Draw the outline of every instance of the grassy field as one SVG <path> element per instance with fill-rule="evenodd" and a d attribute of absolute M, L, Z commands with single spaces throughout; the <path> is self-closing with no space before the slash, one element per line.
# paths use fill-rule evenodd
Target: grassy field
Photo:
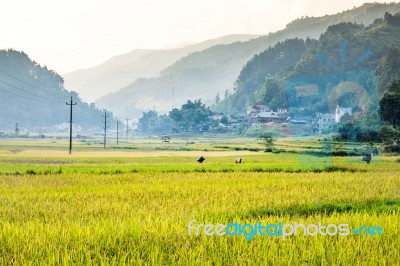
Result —
<path fill-rule="evenodd" d="M 155 139 L 142 139 L 117 147 L 113 145 L 104 151 L 98 143 L 77 142 L 73 155 L 68 156 L 66 142 L 13 140 L 0 141 L 0 264 L 35 265 L 76 264 L 100 265 L 119 264 L 228 265 L 397 265 L 400 260 L 400 157 L 388 156 L 374 157 L 370 165 L 361 162 L 361 157 L 319 157 L 305 154 L 285 153 L 262 153 L 262 145 L 256 141 L 243 139 L 220 140 L 212 139 L 178 140 L 165 144 Z M 360 235 L 336 236 L 289 236 L 285 238 L 259 235 L 248 241 L 245 236 L 188 235 L 188 224 L 194 218 L 197 224 L 227 224 L 237 222 L 243 224 L 268 223 L 348 224 L 350 229 L 366 226 L 379 226 L 383 228 L 383 236 Z M 311 139 L 277 141 L 277 145 L 295 150 L 318 149 L 321 143 Z M 207 160 L 201 165 L 195 161 L 200 154 Z M 235 157 L 243 158 L 243 164 L 234 164 Z"/>

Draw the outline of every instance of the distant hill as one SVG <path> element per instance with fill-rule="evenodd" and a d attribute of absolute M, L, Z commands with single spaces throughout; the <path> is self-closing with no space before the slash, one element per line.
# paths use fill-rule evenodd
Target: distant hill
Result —
<path fill-rule="evenodd" d="M 360 101 L 372 108 L 376 108 L 387 87 L 391 82 L 400 78 L 400 63 L 399 59 L 400 51 L 400 13 L 393 15 L 387 13 L 368 26 L 344 22 L 329 26 L 326 32 L 321 35 L 318 41 L 312 40 L 306 41 L 295 39 L 282 42 L 255 57 L 246 64 L 235 83 L 234 93 L 215 106 L 214 110 L 230 114 L 244 114 L 247 108 L 255 104 L 263 104 L 274 110 L 284 107 L 289 109 L 291 116 L 305 116 L 314 115 L 319 112 L 324 113 L 331 112 L 337 106 L 329 100 L 336 85 L 352 81 L 350 89 L 358 91 L 356 95 L 350 93 L 344 93 L 337 100 L 339 105 L 354 108 L 360 108 Z M 299 93 L 299 90 L 309 90 L 310 94 Z M 310 85 L 314 86 L 314 89 L 310 89 Z M 361 107 L 367 110 L 366 106 Z"/>
<path fill-rule="evenodd" d="M 53 126 L 64 123 L 69 123 L 69 109 L 65 102 L 70 101 L 71 95 L 77 104 L 74 109 L 74 123 L 80 125 L 84 128 L 95 127 L 101 127 L 101 117 L 103 114 L 102 110 L 96 108 L 93 104 L 89 105 L 81 101 L 76 92 L 70 92 L 65 89 L 63 78 L 59 75 L 34 61 L 29 58 L 27 54 L 13 50 L 0 50 L 0 98 L 2 103 L 0 113 L 1 117 L 0 122 L 0 130 L 5 130 L 14 128 L 15 123 L 19 123 L 20 127 L 27 128 L 44 128 Z"/>
<path fill-rule="evenodd" d="M 140 117 L 141 112 L 153 109 L 163 112 L 167 112 L 173 107 L 179 106 L 187 100 L 201 99 L 211 105 L 218 93 L 222 97 L 227 89 L 232 91 L 235 87 L 235 82 L 245 64 L 253 57 L 279 42 L 294 38 L 318 38 L 330 25 L 342 22 L 353 22 L 369 24 L 387 12 L 395 13 L 400 11 L 400 3 L 381 4 L 375 3 L 373 4 L 365 4 L 360 7 L 333 15 L 321 17 L 305 17 L 292 22 L 283 30 L 244 42 L 239 42 L 223 45 L 219 45 L 194 53 L 182 58 L 162 71 L 159 77 L 138 79 L 128 86 L 114 93 L 104 96 L 95 102 L 100 106 L 112 110 L 121 117 Z"/>
<path fill-rule="evenodd" d="M 236 35 L 230 35 L 219 38 L 185 46 L 180 48 L 170 49 L 141 49 L 135 50 L 129 53 L 116 56 L 97 66 L 87 69 L 83 69 L 64 74 L 65 84 L 67 89 L 77 91 L 82 99 L 93 101 L 107 94 L 127 86 L 138 78 L 149 78 L 158 76 L 162 70 L 188 54 L 206 49 L 213 46 L 221 44 L 226 44 L 239 41 L 246 41 L 259 36 L 253 35 L 238 34 Z"/>

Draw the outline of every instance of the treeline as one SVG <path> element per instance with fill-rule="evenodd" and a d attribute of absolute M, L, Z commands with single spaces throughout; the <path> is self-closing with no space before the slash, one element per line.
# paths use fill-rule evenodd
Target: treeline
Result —
<path fill-rule="evenodd" d="M 67 91 L 64 87 L 64 81 L 62 77 L 55 72 L 47 68 L 30 59 L 26 53 L 11 50 L 0 50 L 0 95 L 2 102 L 0 110 L 2 117 L 0 124 L 1 129 L 9 129 L 14 127 L 15 123 L 19 123 L 21 127 L 28 128 L 51 127 L 60 124 L 69 122 L 69 109 L 65 102 L 70 101 L 71 95 L 77 104 L 73 109 L 74 117 L 74 123 L 78 124 L 84 128 L 97 127 L 101 127 L 101 117 L 104 113 L 104 110 L 96 108 L 94 104 L 89 104 L 82 101 L 77 93 L 72 91 Z M 111 114 L 110 121 L 114 119 Z"/>
<path fill-rule="evenodd" d="M 155 111 L 144 112 L 138 123 L 138 133 L 146 135 L 179 132 L 205 132 L 210 130 L 210 129 L 218 127 L 218 121 L 209 118 L 215 114 L 207 107 L 199 100 L 191 101 L 189 100 L 179 108 L 175 108 L 170 111 L 168 115 L 164 114 L 160 115 Z"/>

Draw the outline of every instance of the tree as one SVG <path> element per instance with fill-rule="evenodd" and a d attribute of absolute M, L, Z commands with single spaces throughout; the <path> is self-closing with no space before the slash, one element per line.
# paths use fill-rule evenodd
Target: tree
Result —
<path fill-rule="evenodd" d="M 266 105 L 273 110 L 284 107 L 287 107 L 286 96 L 285 88 L 284 87 L 284 83 L 281 81 L 273 79 L 268 79 L 260 91 L 260 96 L 259 96 Z"/>
<path fill-rule="evenodd" d="M 188 100 L 180 109 L 175 108 L 169 113 L 169 117 L 173 120 L 175 126 L 175 130 L 178 131 L 182 128 L 193 131 L 204 131 L 208 130 L 213 123 L 209 117 L 215 114 L 207 107 L 199 100 L 192 101 Z"/>
<path fill-rule="evenodd" d="M 382 128 L 381 135 L 384 146 L 385 151 L 387 152 L 400 153 L 400 130 L 392 127 L 393 126 L 385 126 Z"/>
<path fill-rule="evenodd" d="M 142 133 L 149 134 L 158 134 L 170 132 L 172 129 L 172 120 L 169 116 L 165 115 L 160 115 L 160 117 L 156 111 L 147 111 L 149 112 L 144 112 L 141 118 L 139 119 L 138 124 L 138 131 Z"/>
<path fill-rule="evenodd" d="M 221 101 L 220 96 L 218 92 L 215 99 L 215 104 L 218 104 L 220 101 L 220 99 Z"/>
<path fill-rule="evenodd" d="M 389 86 L 393 83 L 394 80 L 400 76 L 400 50 L 393 47 L 387 50 L 387 54 L 381 58 L 379 65 L 376 68 L 379 93 L 380 96 L 383 96 L 386 89 Z"/>
<path fill-rule="evenodd" d="M 223 116 L 220 121 L 222 124 L 227 125 L 229 124 L 229 120 L 227 116 Z"/>
<path fill-rule="evenodd" d="M 345 113 L 340 119 L 340 123 L 343 124 L 348 124 L 353 122 L 353 117 L 347 113 Z"/>
<path fill-rule="evenodd" d="M 264 143 L 266 149 L 264 150 L 267 152 L 271 152 L 273 150 L 274 146 L 275 138 L 270 133 L 266 133 L 262 135 L 261 134 L 260 138 Z"/>
<path fill-rule="evenodd" d="M 224 95 L 224 100 L 228 98 L 230 95 L 229 91 L 227 90 L 229 89 L 226 89 Z"/>
<path fill-rule="evenodd" d="M 169 116 L 172 120 L 173 119 L 174 122 L 178 123 L 182 121 L 183 119 L 182 113 L 179 109 L 175 108 L 174 108 L 169 112 Z"/>
<path fill-rule="evenodd" d="M 154 128 L 155 132 L 157 132 L 157 134 L 163 133 L 167 133 L 172 131 L 172 127 L 173 121 L 169 116 L 164 114 L 158 117 L 157 124 Z"/>
<path fill-rule="evenodd" d="M 381 116 L 383 121 L 390 123 L 393 127 L 399 127 L 400 125 L 400 108 L 399 110 L 400 102 L 400 80 L 398 80 L 394 82 L 388 87 L 387 91 L 382 99 L 381 98 L 380 105 L 380 110 Z"/>
<path fill-rule="evenodd" d="M 347 123 L 339 126 L 338 131 L 338 136 L 335 138 L 338 140 L 357 141 L 360 133 L 361 133 L 361 128 L 358 124 L 354 123 Z"/>
<path fill-rule="evenodd" d="M 143 114 L 141 118 L 139 119 L 138 124 L 138 130 L 142 132 L 148 132 L 149 129 L 151 125 L 158 116 L 157 112 L 155 111 L 150 111 L 146 112 L 143 112 Z"/>

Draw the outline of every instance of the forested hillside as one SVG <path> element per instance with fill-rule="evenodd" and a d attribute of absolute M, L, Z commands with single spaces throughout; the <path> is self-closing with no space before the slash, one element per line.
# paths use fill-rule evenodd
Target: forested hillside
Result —
<path fill-rule="evenodd" d="M 318 112 L 332 112 L 329 108 L 330 93 L 336 85 L 347 81 L 357 83 L 367 91 L 370 103 L 372 101 L 377 105 L 387 86 L 394 80 L 399 78 L 399 70 L 400 66 L 398 57 L 400 49 L 400 14 L 392 15 L 388 13 L 382 18 L 378 19 L 372 24 L 368 26 L 351 23 L 340 23 L 329 27 L 326 32 L 321 35 L 318 41 L 308 40 L 304 42 L 300 40 L 291 40 L 281 43 L 253 58 L 242 70 L 235 84 L 235 93 L 223 101 L 215 109 L 228 113 L 243 113 L 251 104 L 262 103 L 273 109 L 281 107 L 289 108 L 293 114 L 302 115 L 312 115 Z M 342 106 L 355 107 L 356 103 L 353 94 L 349 93 L 339 99 L 337 103 Z M 308 85 L 316 86 L 319 90 L 305 97 L 299 97 L 297 89 Z"/>
<path fill-rule="evenodd" d="M 74 108 L 74 123 L 81 125 L 83 127 L 101 127 L 101 120 L 102 110 L 96 108 L 94 104 L 90 105 L 81 101 L 76 93 L 67 91 L 64 87 L 64 82 L 61 76 L 32 60 L 25 53 L 12 50 L 0 50 L 0 93 L 1 105 L 0 112 L 1 116 L 0 123 L 0 129 L 9 129 L 14 127 L 15 123 L 19 123 L 21 127 L 28 128 L 50 127 L 63 123 L 69 123 L 69 108 L 65 103 L 70 101 L 71 95 L 77 104 Z"/>

